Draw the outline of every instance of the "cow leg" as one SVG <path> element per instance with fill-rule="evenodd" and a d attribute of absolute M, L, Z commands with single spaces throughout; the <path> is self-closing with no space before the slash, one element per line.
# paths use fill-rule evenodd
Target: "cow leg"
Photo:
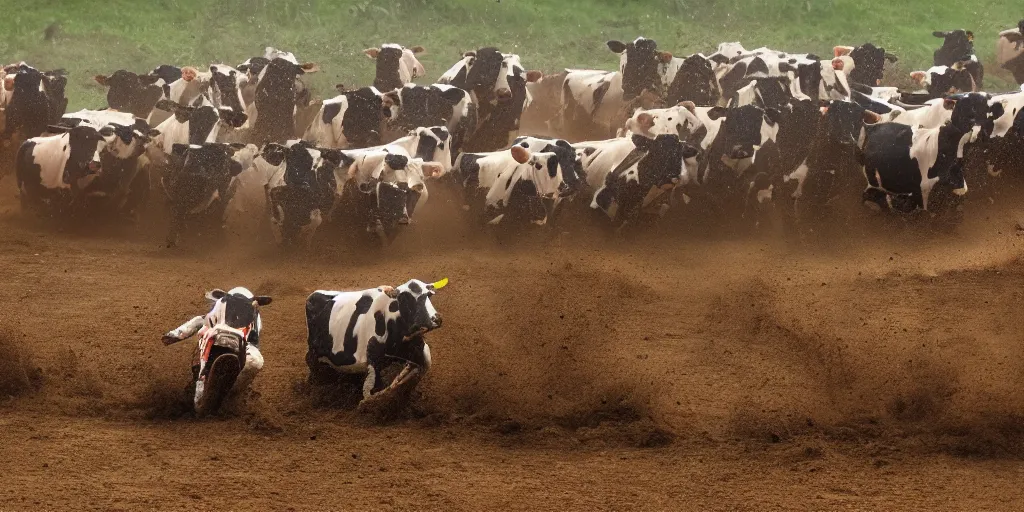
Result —
<path fill-rule="evenodd" d="M 875 211 L 882 211 L 888 209 L 888 204 L 886 200 L 887 195 L 880 189 L 874 187 L 868 186 L 864 191 L 862 195 L 862 200 L 866 206 Z"/>
<path fill-rule="evenodd" d="M 166 248 L 174 248 L 177 244 L 185 222 L 185 212 L 176 208 L 172 213 L 172 218 L 171 216 L 169 231 L 166 241 Z"/>

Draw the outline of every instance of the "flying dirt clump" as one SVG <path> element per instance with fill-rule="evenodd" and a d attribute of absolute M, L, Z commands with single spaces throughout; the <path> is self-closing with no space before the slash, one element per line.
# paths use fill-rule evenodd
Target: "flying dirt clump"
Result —
<path fill-rule="evenodd" d="M 31 356 L 23 344 L 17 341 L 25 335 L 17 336 L 9 330 L 0 330 L 0 398 L 18 396 L 37 391 L 42 388 L 43 380 L 42 370 L 34 365 Z"/>

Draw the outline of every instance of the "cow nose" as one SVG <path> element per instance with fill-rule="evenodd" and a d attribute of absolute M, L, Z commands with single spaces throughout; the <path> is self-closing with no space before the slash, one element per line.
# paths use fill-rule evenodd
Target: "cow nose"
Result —
<path fill-rule="evenodd" d="M 442 326 L 442 318 L 440 314 L 438 313 L 433 317 L 432 322 L 434 324 L 434 328 L 438 328 Z"/>
<path fill-rule="evenodd" d="M 412 190 L 418 193 L 422 192 L 424 188 L 425 187 L 421 184 L 417 184 L 413 186 L 412 185 Z"/>
<path fill-rule="evenodd" d="M 496 93 L 497 98 L 500 100 L 506 100 L 511 99 L 512 95 L 511 91 L 507 88 L 500 88 Z"/>
<path fill-rule="evenodd" d="M 88 170 L 92 172 L 97 172 L 101 169 L 101 165 L 100 162 L 92 161 L 88 163 Z"/>

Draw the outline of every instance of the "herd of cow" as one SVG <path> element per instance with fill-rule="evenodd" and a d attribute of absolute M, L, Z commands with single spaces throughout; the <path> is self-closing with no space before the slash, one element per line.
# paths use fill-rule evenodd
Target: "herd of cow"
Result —
<path fill-rule="evenodd" d="M 229 208 L 266 217 L 281 244 L 308 243 L 322 222 L 339 219 L 387 243 L 428 199 L 428 185 L 456 187 L 464 207 L 484 223 L 546 224 L 568 200 L 587 193 L 590 207 L 604 214 L 616 228 L 682 206 L 758 226 L 774 211 L 793 221 L 818 210 L 863 178 L 862 201 L 873 208 L 901 213 L 928 212 L 932 218 L 958 218 L 967 189 L 966 154 L 976 155 L 984 171 L 995 175 L 1024 162 L 1024 91 L 996 94 L 981 93 L 984 74 L 969 31 L 934 32 L 943 42 L 930 69 L 910 74 L 921 90 L 909 92 L 881 86 L 884 66 L 898 58 L 869 43 L 857 47 L 835 46 L 833 58 L 723 43 L 713 53 L 677 58 L 643 36 L 631 42 L 609 41 L 606 47 L 619 57 L 618 71 L 568 69 L 552 76 L 525 69 L 518 56 L 491 47 L 467 52 L 431 86 L 413 83 L 427 73 L 416 56 L 424 49 L 388 44 L 364 52 L 377 63 L 373 86 L 340 90 L 334 98 L 318 101 L 301 78 L 319 68 L 274 47 L 235 66 L 214 63 L 207 70 L 163 64 L 145 75 L 122 69 L 94 79 L 108 89 L 106 108 L 67 113 L 66 74 L 61 70 L 42 72 L 21 61 L 0 71 L 0 166 L 13 162 L 23 209 L 69 218 L 100 208 L 134 219 L 149 203 L 151 189 L 160 190 L 172 214 L 167 243 L 174 246 L 186 224 L 198 217 L 224 219 Z M 999 35 L 999 63 L 1024 82 L 1024 23 Z M 519 134 L 521 124 L 536 127 L 532 136 Z"/>

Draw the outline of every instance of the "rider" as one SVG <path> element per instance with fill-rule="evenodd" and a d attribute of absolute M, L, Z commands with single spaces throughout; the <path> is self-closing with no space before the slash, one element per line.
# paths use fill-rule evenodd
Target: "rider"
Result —
<path fill-rule="evenodd" d="M 170 345 L 187 339 L 199 333 L 200 340 L 210 331 L 234 333 L 247 341 L 244 364 L 235 381 L 234 389 L 246 389 L 263 366 L 264 360 L 259 348 L 262 323 L 258 307 L 270 304 L 272 298 L 264 296 L 254 296 L 252 292 L 243 287 L 237 287 L 225 292 L 218 289 L 207 293 L 206 297 L 214 302 L 211 310 L 204 316 L 196 316 L 163 336 L 162 340 L 165 345 Z M 193 359 L 192 371 L 194 396 L 194 404 L 198 405 L 203 395 L 205 381 L 209 372 L 197 346 Z"/>

